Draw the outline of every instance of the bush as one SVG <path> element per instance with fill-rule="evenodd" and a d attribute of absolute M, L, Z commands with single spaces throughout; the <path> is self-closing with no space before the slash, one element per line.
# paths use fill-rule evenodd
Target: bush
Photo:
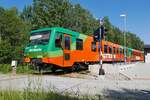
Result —
<path fill-rule="evenodd" d="M 0 64 L 0 72 L 3 73 L 8 73 L 12 71 L 12 68 L 10 64 Z"/>
<path fill-rule="evenodd" d="M 32 66 L 24 65 L 18 65 L 16 68 L 16 73 L 32 73 L 35 71 L 30 67 Z M 12 70 L 12 68 L 10 64 L 0 64 L 0 73 L 7 74 L 5 73 L 10 73 Z"/>
<path fill-rule="evenodd" d="M 16 72 L 19 73 L 33 73 L 35 71 L 30 67 L 32 66 L 24 65 L 19 65 L 18 67 L 17 65 Z"/>

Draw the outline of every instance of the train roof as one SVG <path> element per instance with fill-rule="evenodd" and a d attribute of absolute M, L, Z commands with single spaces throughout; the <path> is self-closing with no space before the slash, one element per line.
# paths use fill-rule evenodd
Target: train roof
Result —
<path fill-rule="evenodd" d="M 64 28 L 60 27 L 49 27 L 47 28 L 43 28 L 31 31 L 31 35 L 33 32 L 37 32 L 49 30 L 55 30 L 56 32 L 56 30 L 60 32 L 66 33 L 66 34 L 78 36 L 80 34 L 82 34 L 77 32 Z M 83 33 L 83 35 L 84 35 L 84 34 Z"/>

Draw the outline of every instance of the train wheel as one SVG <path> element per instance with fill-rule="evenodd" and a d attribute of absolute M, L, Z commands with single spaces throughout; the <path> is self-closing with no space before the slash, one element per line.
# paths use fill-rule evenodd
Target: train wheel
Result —
<path fill-rule="evenodd" d="M 52 66 L 51 70 L 54 74 L 55 73 L 57 69 L 53 67 Z"/>
<path fill-rule="evenodd" d="M 75 71 L 79 71 L 81 66 L 80 63 L 77 63 L 74 68 L 75 68 Z"/>
<path fill-rule="evenodd" d="M 38 70 L 41 74 L 41 68 L 42 67 L 38 66 Z"/>
<path fill-rule="evenodd" d="M 63 70 L 64 74 L 71 72 L 71 69 L 67 68 L 64 68 Z"/>
<path fill-rule="evenodd" d="M 42 68 L 39 64 L 37 67 L 38 72 L 42 74 Z"/>
<path fill-rule="evenodd" d="M 74 64 L 70 69 L 72 72 L 76 70 L 76 65 Z"/>
<path fill-rule="evenodd" d="M 84 64 L 84 69 L 87 70 L 88 70 L 88 64 Z"/>

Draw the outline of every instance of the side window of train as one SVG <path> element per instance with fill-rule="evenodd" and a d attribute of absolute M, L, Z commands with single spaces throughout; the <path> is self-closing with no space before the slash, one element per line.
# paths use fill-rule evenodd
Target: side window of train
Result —
<path fill-rule="evenodd" d="M 126 51 L 127 56 L 129 56 L 129 53 L 127 48 Z"/>
<path fill-rule="evenodd" d="M 117 50 L 117 54 L 119 54 L 119 50 L 120 49 L 116 48 Z"/>
<path fill-rule="evenodd" d="M 76 50 L 83 50 L 83 40 L 81 39 L 76 39 Z"/>
<path fill-rule="evenodd" d="M 117 48 L 113 47 L 113 54 L 116 54 L 116 49 Z"/>
<path fill-rule="evenodd" d="M 55 47 L 61 47 L 62 37 L 61 33 L 59 33 L 56 35 L 55 42 Z"/>
<path fill-rule="evenodd" d="M 108 46 L 106 45 L 104 45 L 104 53 L 109 53 L 107 52 Z"/>
<path fill-rule="evenodd" d="M 97 52 L 96 51 L 96 42 L 91 42 L 91 51 Z"/>
<path fill-rule="evenodd" d="M 69 36 L 65 36 L 65 48 L 66 50 L 70 50 L 70 37 Z"/>
<path fill-rule="evenodd" d="M 109 47 L 109 53 L 112 54 L 112 49 L 113 48 Z"/>

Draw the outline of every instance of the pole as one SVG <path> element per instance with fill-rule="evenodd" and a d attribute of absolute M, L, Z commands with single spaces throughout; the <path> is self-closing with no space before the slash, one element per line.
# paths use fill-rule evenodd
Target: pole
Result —
<path fill-rule="evenodd" d="M 103 69 L 103 65 L 102 62 L 103 64 L 102 59 L 102 40 L 101 33 L 102 35 L 101 31 L 101 27 L 103 24 L 103 20 L 104 19 L 100 20 L 100 24 L 99 33 L 100 38 L 99 39 L 99 43 L 98 41 L 99 45 L 99 65 L 100 63 L 99 75 L 104 75 L 105 73 Z"/>
<path fill-rule="evenodd" d="M 127 61 L 126 57 L 127 59 L 126 54 L 126 16 L 124 16 L 124 62 L 126 65 L 126 59 Z"/>
<path fill-rule="evenodd" d="M 102 38 L 101 38 L 101 35 L 100 35 L 100 39 L 99 39 L 99 63 L 100 63 L 100 69 L 102 69 Z M 101 31 L 101 29 L 100 30 Z M 101 34 L 101 33 L 100 34 Z"/>
<path fill-rule="evenodd" d="M 99 71 L 99 75 L 104 75 L 104 72 L 102 64 L 102 50 L 101 52 L 102 48 L 102 39 L 100 38 L 98 43 L 99 45 L 99 63 L 100 67 Z M 101 29 L 100 30 L 101 32 Z"/>
<path fill-rule="evenodd" d="M 124 64 L 126 64 L 126 57 L 127 59 L 126 54 L 126 15 L 124 14 L 122 14 L 119 16 L 124 18 Z"/>

